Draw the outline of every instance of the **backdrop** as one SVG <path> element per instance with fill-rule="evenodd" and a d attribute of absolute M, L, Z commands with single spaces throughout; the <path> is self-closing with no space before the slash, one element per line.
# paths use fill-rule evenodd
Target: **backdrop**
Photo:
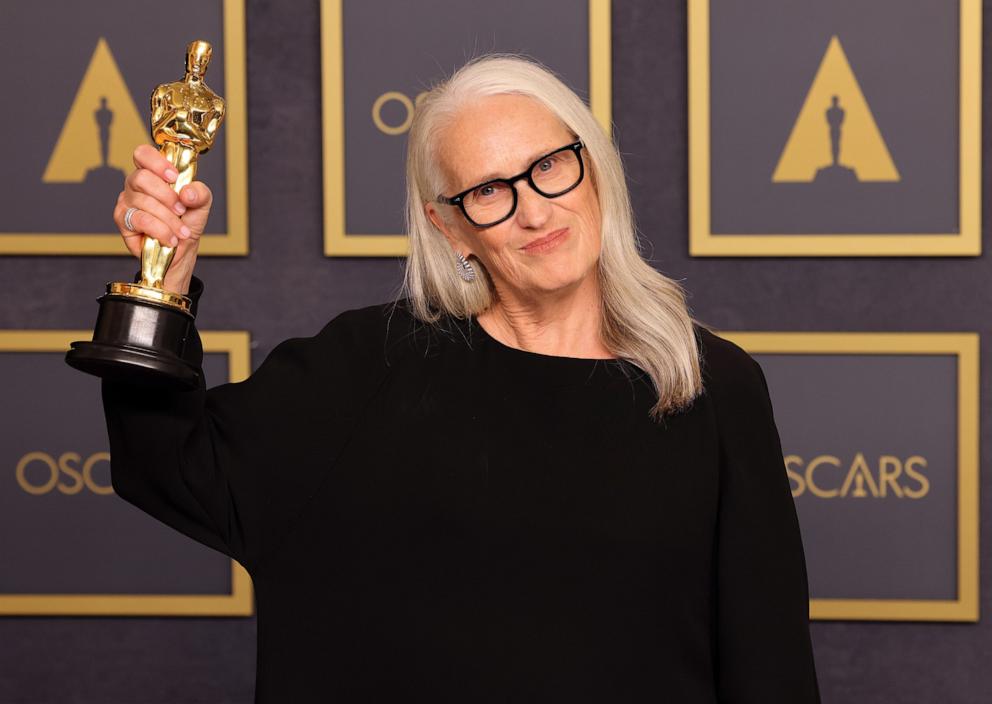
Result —
<path fill-rule="evenodd" d="M 687 17 L 684 0 L 614 0 L 612 7 L 612 117 L 626 166 L 639 225 L 655 267 L 687 285 L 694 315 L 722 330 L 980 332 L 982 345 L 981 366 L 987 370 L 991 273 L 987 255 L 961 258 L 865 257 L 690 257 L 689 252 Z M 203 257 L 196 272 L 206 282 L 197 322 L 203 330 L 251 330 L 253 368 L 285 337 L 313 334 L 338 312 L 393 298 L 402 273 L 402 258 L 325 257 L 321 149 L 321 48 L 319 3 L 257 0 L 246 5 L 250 254 L 245 257 Z M 253 618 L 48 617 L 10 616 L 0 619 L 0 702 L 250 702 L 254 684 L 255 622 Z M 975 623 L 817 622 L 811 627 L 824 702 L 978 702 L 992 693 L 992 628 L 986 620 Z M 95 297 L 105 281 L 128 279 L 137 262 L 116 256 L 0 256 L 0 329 L 87 329 L 95 321 Z M 980 611 L 991 608 L 988 559 L 981 566 Z M 981 498 L 980 540 L 989 545 L 990 495 Z M 981 415 L 980 437 L 990 437 L 991 414 Z M 989 398 L 989 374 L 980 375 L 980 398 Z M 5 210 L 12 205 L 10 188 L 0 195 Z M 981 479 L 987 482 L 990 470 L 981 454 Z M 25 131 L 30 125 L 30 111 L 22 110 Z M 134 33 L 154 30 L 139 21 Z M 103 204 L 109 220 L 113 199 Z"/>

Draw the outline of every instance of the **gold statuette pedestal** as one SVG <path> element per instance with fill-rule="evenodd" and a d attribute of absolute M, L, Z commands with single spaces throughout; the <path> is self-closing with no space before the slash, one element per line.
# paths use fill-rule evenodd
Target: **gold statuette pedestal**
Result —
<path fill-rule="evenodd" d="M 100 307 L 92 341 L 73 341 L 65 359 L 70 366 L 101 377 L 125 379 L 155 385 L 189 389 L 198 386 L 200 371 L 182 357 L 193 329 L 191 302 L 187 296 L 164 289 L 164 280 L 176 248 L 163 246 L 156 238 L 145 236 L 142 243 L 140 281 L 107 283 L 106 294 L 97 299 Z M 177 193 L 195 178 L 198 157 L 212 147 L 225 115 L 225 103 L 202 81 L 212 55 L 209 43 L 197 40 L 187 46 L 186 71 L 183 80 L 157 86 L 151 97 L 151 133 L 161 152 L 176 169 L 178 176 L 172 187 Z"/>

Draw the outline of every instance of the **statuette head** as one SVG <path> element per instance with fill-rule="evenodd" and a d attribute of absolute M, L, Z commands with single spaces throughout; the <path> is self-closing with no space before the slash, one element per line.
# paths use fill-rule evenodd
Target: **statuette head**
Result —
<path fill-rule="evenodd" d="M 186 70 L 187 74 L 192 74 L 201 78 L 206 73 L 212 54 L 212 47 L 208 42 L 201 40 L 194 40 L 187 46 Z"/>

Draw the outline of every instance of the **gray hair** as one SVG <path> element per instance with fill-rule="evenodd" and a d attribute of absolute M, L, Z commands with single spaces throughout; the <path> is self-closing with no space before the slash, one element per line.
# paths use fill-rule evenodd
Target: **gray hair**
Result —
<path fill-rule="evenodd" d="M 469 283 L 458 276 L 456 253 L 426 215 L 424 205 L 443 191 L 443 175 L 436 155 L 440 136 L 462 105 L 486 96 L 513 94 L 527 96 L 540 102 L 583 142 L 595 180 L 602 217 L 601 249 L 598 268 L 602 297 L 602 343 L 617 357 L 633 363 L 649 376 L 659 397 L 649 414 L 659 423 L 666 414 L 685 409 L 703 388 L 697 342 L 683 287 L 648 264 L 640 255 L 631 206 L 619 152 L 582 100 L 549 70 L 530 60 L 510 55 L 487 55 L 470 62 L 419 98 L 409 134 L 406 165 L 407 191 L 406 214 L 410 248 L 401 292 L 410 299 L 413 316 L 427 323 L 436 323 L 444 314 L 463 319 L 484 312 L 493 302 L 493 283 L 482 264 L 473 257 L 472 265 L 479 275 Z"/>

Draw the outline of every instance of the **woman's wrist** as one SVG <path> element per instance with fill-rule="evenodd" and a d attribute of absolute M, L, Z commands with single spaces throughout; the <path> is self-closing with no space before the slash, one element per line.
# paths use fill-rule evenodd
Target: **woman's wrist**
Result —
<path fill-rule="evenodd" d="M 170 268 L 167 273 L 163 281 L 163 288 L 168 291 L 176 292 L 184 295 L 189 292 L 192 275 L 192 270 L 186 271 L 181 270 L 175 271 Z"/>

